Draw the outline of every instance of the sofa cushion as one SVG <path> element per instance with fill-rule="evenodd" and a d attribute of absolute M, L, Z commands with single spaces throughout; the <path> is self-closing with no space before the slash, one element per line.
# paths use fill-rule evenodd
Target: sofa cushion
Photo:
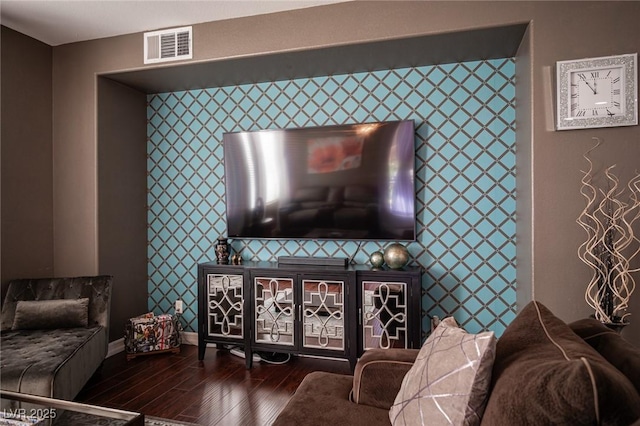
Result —
<path fill-rule="evenodd" d="M 626 376 L 635 387 L 640 394 L 640 350 L 629 343 L 619 334 L 600 322 L 594 318 L 586 318 L 569 324 L 569 327 L 586 342 L 595 349 L 610 363 Z"/>
<path fill-rule="evenodd" d="M 293 396 L 273 424 L 273 426 L 313 426 L 364 425 L 368 426 L 389 425 L 388 411 L 383 409 L 354 403 L 349 400 L 349 396 L 352 386 L 353 376 L 322 372 L 312 372 L 305 377 Z"/>
<path fill-rule="evenodd" d="M 640 397 L 629 380 L 572 331 L 565 323 L 556 317 L 543 305 L 534 301 L 526 306 L 506 329 L 498 342 L 493 372 L 492 391 L 481 423 L 489 425 L 541 424 L 567 425 L 590 424 L 613 425 L 628 425 L 640 416 Z"/>
<path fill-rule="evenodd" d="M 334 205 L 334 206 L 339 204 L 343 202 L 344 196 L 344 187 L 340 186 L 334 186 L 329 188 L 329 191 L 327 196 L 327 200 L 330 205 Z"/>
<path fill-rule="evenodd" d="M 87 327 L 88 323 L 88 314 L 89 298 L 83 298 L 81 299 L 70 299 L 27 301 L 18 301 L 16 307 L 14 319 L 12 327 L 13 330 L 28 329 L 48 329 L 82 327 Z"/>
<path fill-rule="evenodd" d="M 461 424 L 470 425 L 479 424 L 488 395 L 495 352 L 496 340 L 493 332 L 486 332 L 478 334 L 470 334 L 458 326 L 454 318 L 448 317 L 443 320 L 425 342 L 418 355 L 413 367 L 406 375 L 394 403 L 389 412 L 389 416 L 393 425 L 437 424 Z"/>
<path fill-rule="evenodd" d="M 319 209 L 323 207 L 327 204 L 325 201 L 310 201 L 306 202 L 303 202 L 299 203 L 301 209 L 310 210 L 315 210 Z M 314 214 L 316 213 L 315 211 Z"/>
<path fill-rule="evenodd" d="M 325 202 L 327 201 L 327 196 L 329 191 L 328 187 L 308 187 L 304 188 L 300 188 L 295 191 L 293 199 L 298 202 L 312 202 L 316 201 Z"/>
<path fill-rule="evenodd" d="M 344 193 L 344 199 L 345 205 L 360 205 L 377 202 L 377 197 L 375 188 L 373 186 L 351 185 L 345 188 Z"/>
<path fill-rule="evenodd" d="M 95 371 L 104 358 L 104 349 L 108 341 L 105 328 L 98 326 L 90 328 L 79 328 L 40 330 L 19 330 L 2 332 L 2 357 L 0 370 L 2 389 L 63 399 L 73 399 Z"/>

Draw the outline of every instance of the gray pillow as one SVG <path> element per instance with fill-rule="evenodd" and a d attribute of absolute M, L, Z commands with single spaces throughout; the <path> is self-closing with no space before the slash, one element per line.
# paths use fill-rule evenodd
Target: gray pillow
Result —
<path fill-rule="evenodd" d="M 63 328 L 88 327 L 88 312 L 89 298 L 83 298 L 81 299 L 65 299 L 33 301 L 18 301 L 16 309 L 12 330 L 27 329 L 52 329 Z"/>
<path fill-rule="evenodd" d="M 414 364 L 404 377 L 400 390 L 389 412 L 390 421 L 394 426 L 407 425 L 479 425 L 488 396 L 492 369 L 495 357 L 496 339 L 493 332 L 489 331 L 478 334 L 468 334 L 464 329 L 460 328 L 453 317 L 447 317 L 438 326 L 422 346 Z"/>

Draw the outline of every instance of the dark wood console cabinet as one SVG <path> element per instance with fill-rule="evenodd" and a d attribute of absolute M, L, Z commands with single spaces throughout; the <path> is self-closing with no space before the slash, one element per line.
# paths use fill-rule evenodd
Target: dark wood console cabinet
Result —
<path fill-rule="evenodd" d="M 250 262 L 243 265 L 220 265 L 214 262 L 198 264 L 199 359 L 203 359 L 207 343 L 243 346 L 247 368 L 252 366 L 253 352 L 276 352 L 348 359 L 353 370 L 357 359 L 364 351 L 373 348 L 419 348 L 421 343 L 421 269 L 411 267 L 400 270 L 380 269 L 375 270 L 363 265 L 347 267 L 283 266 L 270 262 Z"/>

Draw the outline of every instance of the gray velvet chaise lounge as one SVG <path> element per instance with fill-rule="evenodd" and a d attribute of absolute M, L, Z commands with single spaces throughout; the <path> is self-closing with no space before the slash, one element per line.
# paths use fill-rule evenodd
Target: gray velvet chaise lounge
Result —
<path fill-rule="evenodd" d="M 1 329 L 0 364 L 1 388 L 4 390 L 69 400 L 74 398 L 105 359 L 108 348 L 108 333 L 112 280 L 111 276 L 38 279 L 19 279 L 10 282 L 2 308 Z"/>

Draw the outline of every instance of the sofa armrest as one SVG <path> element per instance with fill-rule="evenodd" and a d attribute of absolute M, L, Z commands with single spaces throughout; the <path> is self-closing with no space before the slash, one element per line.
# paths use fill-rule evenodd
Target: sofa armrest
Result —
<path fill-rule="evenodd" d="M 372 349 L 365 352 L 356 365 L 354 373 L 353 388 L 351 397 L 353 402 L 385 409 L 389 409 L 393 403 L 398 393 L 404 377 L 413 364 L 419 352 L 419 349 Z"/>
<path fill-rule="evenodd" d="M 569 327 L 588 344 L 595 349 L 611 364 L 628 378 L 640 395 L 640 349 L 634 346 L 623 338 L 620 334 L 614 331 L 594 318 L 586 318 L 570 323 Z"/>

